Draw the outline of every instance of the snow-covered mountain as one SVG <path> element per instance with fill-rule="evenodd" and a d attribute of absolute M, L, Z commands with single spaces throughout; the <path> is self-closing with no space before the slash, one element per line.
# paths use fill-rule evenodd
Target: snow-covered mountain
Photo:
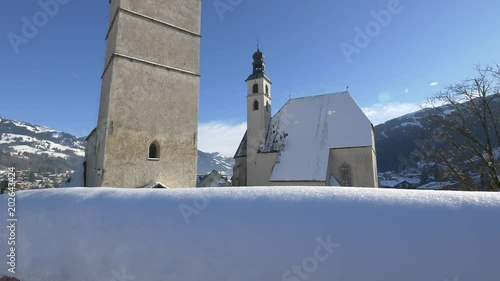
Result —
<path fill-rule="evenodd" d="M 451 115 L 455 113 L 453 109 L 450 105 L 445 105 L 440 107 L 439 111 L 427 108 L 396 118 L 379 125 L 375 126 L 375 133 L 378 167 L 379 172 L 394 171 L 401 172 L 401 168 L 406 160 L 410 160 L 410 155 L 423 150 L 422 145 L 427 145 L 427 149 L 431 149 L 435 145 L 439 146 L 439 144 L 434 142 L 430 143 L 428 141 L 433 139 L 433 134 L 437 133 L 438 125 L 430 122 L 426 116 L 430 114 L 441 114 Z M 490 105 L 493 111 L 500 112 L 500 95 L 497 98 L 493 99 Z M 471 126 L 470 130 L 481 130 Z M 481 134 L 479 131 L 476 133 Z"/>
<path fill-rule="evenodd" d="M 418 143 L 423 141 L 432 139 L 432 133 L 439 127 L 435 124 L 432 124 L 426 117 L 431 113 L 431 109 L 426 108 L 388 121 L 382 124 L 375 126 L 375 133 L 378 167 L 379 172 L 393 171 L 402 172 L 401 169 L 412 153 L 418 153 L 420 149 Z M 451 109 L 446 109 L 446 106 L 443 106 L 443 112 L 449 114 L 453 112 Z M 413 165 L 412 168 L 418 168 Z"/>
<path fill-rule="evenodd" d="M 214 170 L 221 172 L 225 172 L 227 175 L 231 176 L 233 172 L 232 168 L 233 168 L 235 162 L 233 156 L 227 156 L 223 154 L 219 153 L 206 153 L 198 150 L 198 173 L 200 175 L 209 173 Z"/>
<path fill-rule="evenodd" d="M 0 118 L 0 168 L 13 166 L 20 170 L 29 169 L 42 172 L 49 171 L 62 171 L 74 169 L 77 165 L 83 161 L 84 153 L 84 137 L 77 137 L 64 132 L 53 130 L 49 128 L 24 122 Z M 232 168 L 234 164 L 234 159 L 219 153 L 207 153 L 198 151 L 198 174 L 205 174 L 215 170 L 232 176 Z"/>
<path fill-rule="evenodd" d="M 59 171 L 70 170 L 78 163 L 80 163 L 84 155 L 84 145 L 83 138 L 79 138 L 67 133 L 50 129 L 46 127 L 18 121 L 0 118 L 0 166 L 12 166 L 18 169 L 26 169 L 30 168 L 41 172 L 48 171 Z"/>

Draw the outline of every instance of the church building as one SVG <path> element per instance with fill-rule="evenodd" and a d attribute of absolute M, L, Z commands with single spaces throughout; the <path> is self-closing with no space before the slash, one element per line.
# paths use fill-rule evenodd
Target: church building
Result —
<path fill-rule="evenodd" d="M 271 116 L 272 92 L 272 84 L 270 78 L 266 76 L 264 54 L 258 49 L 253 56 L 253 72 L 247 79 L 247 130 L 236 152 L 232 182 L 234 186 L 339 186 L 378 187 L 377 166 L 373 125 L 347 91 L 322 95 L 291 99 L 273 116 Z"/>
<path fill-rule="evenodd" d="M 198 126 L 199 76 L 201 0 L 150 0 L 146 1 L 128 0 L 110 0 L 111 10 L 109 26 L 106 37 L 107 45 L 104 67 L 97 127 L 87 138 L 87 143 L 84 170 L 85 186 L 96 187 L 104 186 L 117 187 L 142 187 L 152 183 L 157 183 L 170 187 L 192 187 L 196 186 L 197 164 L 197 134 Z"/>

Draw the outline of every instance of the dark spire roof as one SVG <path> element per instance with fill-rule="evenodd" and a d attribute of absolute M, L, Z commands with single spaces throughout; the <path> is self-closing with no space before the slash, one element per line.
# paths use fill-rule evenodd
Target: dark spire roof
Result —
<path fill-rule="evenodd" d="M 268 77 L 266 76 L 265 71 L 265 58 L 264 54 L 260 51 L 260 44 L 257 44 L 257 50 L 253 55 L 253 64 L 252 62 L 253 68 L 253 72 L 247 79 L 247 81 L 250 80 L 261 78 L 265 78 L 270 81 Z"/>

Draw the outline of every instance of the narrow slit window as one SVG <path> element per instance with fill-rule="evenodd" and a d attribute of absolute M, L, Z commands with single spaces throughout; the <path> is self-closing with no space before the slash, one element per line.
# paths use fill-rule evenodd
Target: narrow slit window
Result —
<path fill-rule="evenodd" d="M 159 159 L 159 147 L 157 143 L 155 142 L 154 142 L 150 144 L 149 149 L 149 159 Z"/>

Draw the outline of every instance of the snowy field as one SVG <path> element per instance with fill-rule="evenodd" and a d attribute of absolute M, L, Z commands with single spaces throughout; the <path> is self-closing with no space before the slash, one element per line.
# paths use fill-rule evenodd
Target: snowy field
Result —
<path fill-rule="evenodd" d="M 17 194 L 16 263 L 16 277 L 23 281 L 158 281 L 162 280 L 183 281 L 270 281 L 274 280 L 373 281 L 500 281 L 500 194 L 429 191 L 385 190 L 346 188 L 309 188 L 256 188 L 137 190 L 127 189 L 58 189 L 21 192 Z M 1 226 L 0 231 L 0 275 L 7 275 L 7 227 Z M 0 223 L 7 225 L 7 197 L 0 196 Z"/>

